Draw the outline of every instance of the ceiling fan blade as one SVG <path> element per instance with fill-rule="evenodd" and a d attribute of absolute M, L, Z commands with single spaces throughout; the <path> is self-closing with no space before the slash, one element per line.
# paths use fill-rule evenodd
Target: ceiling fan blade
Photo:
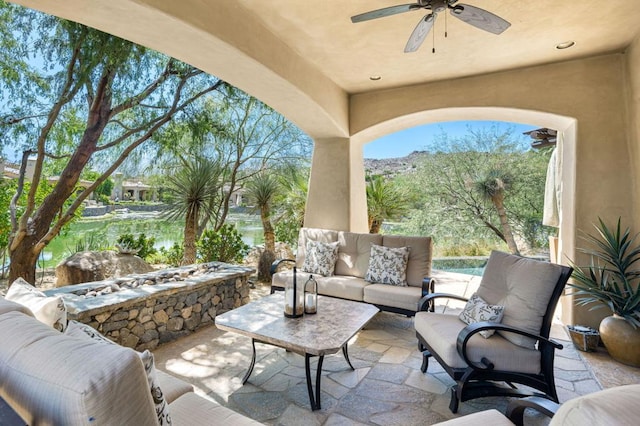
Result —
<path fill-rule="evenodd" d="M 510 27 L 510 23 L 502 18 L 490 12 L 480 8 L 466 4 L 458 4 L 451 8 L 451 14 L 457 18 L 469 24 L 478 28 L 494 34 L 500 34 Z"/>
<path fill-rule="evenodd" d="M 430 13 L 421 19 L 413 31 L 411 35 L 408 40 L 404 50 L 405 53 L 415 52 L 421 45 L 425 39 L 427 35 L 433 26 L 435 20 L 436 14 L 434 13 Z"/>
<path fill-rule="evenodd" d="M 352 23 L 356 23 L 365 21 L 384 17 L 406 12 L 419 9 L 423 6 L 418 5 L 420 4 L 415 3 L 413 4 L 409 4 L 393 6 L 376 10 L 371 11 L 357 15 L 351 17 Z"/>

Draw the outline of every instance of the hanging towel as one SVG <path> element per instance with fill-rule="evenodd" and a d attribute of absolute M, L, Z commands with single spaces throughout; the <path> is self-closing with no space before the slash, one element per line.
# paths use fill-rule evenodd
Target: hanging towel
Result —
<path fill-rule="evenodd" d="M 560 179 L 559 174 L 560 170 L 557 150 L 557 146 L 553 151 L 549 160 L 546 177 L 543 214 L 543 224 L 548 226 L 559 227 Z"/>

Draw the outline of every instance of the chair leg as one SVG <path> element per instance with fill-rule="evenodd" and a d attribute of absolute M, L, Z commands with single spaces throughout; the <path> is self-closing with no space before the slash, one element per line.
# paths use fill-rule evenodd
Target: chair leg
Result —
<path fill-rule="evenodd" d="M 454 385 L 451 389 L 451 397 L 449 407 L 450 411 L 455 414 L 458 410 L 459 406 L 460 397 L 458 394 L 459 385 Z"/>
<path fill-rule="evenodd" d="M 426 350 L 424 350 L 423 353 L 423 360 L 420 370 L 421 368 L 422 373 L 426 373 L 426 372 L 428 368 L 429 359 L 431 356 L 430 352 Z"/>

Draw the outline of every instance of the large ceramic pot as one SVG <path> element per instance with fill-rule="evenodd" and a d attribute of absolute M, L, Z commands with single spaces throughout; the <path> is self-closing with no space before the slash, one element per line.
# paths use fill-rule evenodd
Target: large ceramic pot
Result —
<path fill-rule="evenodd" d="M 622 317 L 617 315 L 613 315 L 603 319 L 599 328 L 600 336 L 607 350 L 612 358 L 622 363 L 636 367 L 640 367 L 640 328 L 635 328 Z"/>

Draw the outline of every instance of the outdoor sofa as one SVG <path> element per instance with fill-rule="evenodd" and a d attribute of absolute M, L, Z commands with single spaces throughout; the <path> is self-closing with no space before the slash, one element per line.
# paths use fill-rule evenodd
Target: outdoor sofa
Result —
<path fill-rule="evenodd" d="M 166 415 L 170 416 L 173 425 L 250 425 L 258 423 L 210 400 L 196 395 L 191 385 L 170 375 L 154 370 L 152 353 L 146 351 L 142 353 L 118 345 L 97 334 L 91 338 L 86 332 L 93 329 L 71 321 L 64 332 L 56 330 L 51 322 L 46 320 L 47 315 L 56 315 L 56 303 L 50 304 L 52 297 L 44 298 L 44 294 L 32 289 L 41 300 L 32 306 L 33 311 L 22 305 L 0 297 L 0 409 L 0 424 L 56 425 L 120 425 L 153 426 L 168 424 Z"/>
<path fill-rule="evenodd" d="M 311 274 L 318 282 L 318 294 L 373 304 L 382 310 L 413 316 L 417 312 L 420 299 L 434 290 L 434 281 L 431 277 L 432 253 L 432 241 L 430 237 L 417 237 L 359 233 L 313 228 L 300 228 L 295 262 L 298 282 L 306 282 Z M 293 270 L 277 270 L 284 260 L 277 260 L 271 267 L 272 277 L 271 292 L 284 289 L 285 285 L 293 280 Z"/>

